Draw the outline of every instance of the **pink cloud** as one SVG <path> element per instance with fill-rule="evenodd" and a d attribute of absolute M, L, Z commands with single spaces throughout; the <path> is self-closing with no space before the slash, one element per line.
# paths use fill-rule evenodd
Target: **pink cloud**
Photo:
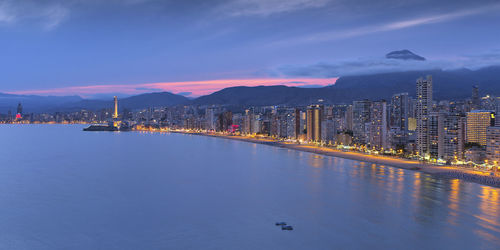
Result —
<path fill-rule="evenodd" d="M 193 94 L 189 95 L 193 97 L 209 94 L 227 87 L 240 86 L 263 86 L 282 85 L 299 87 L 316 86 L 325 86 L 334 84 L 338 78 L 327 78 L 323 79 L 313 78 L 296 78 L 292 79 L 276 78 L 271 78 L 267 79 L 237 79 L 217 80 L 197 81 L 175 82 L 146 83 L 140 84 L 128 84 L 80 86 L 32 90 L 6 91 L 5 93 L 13 94 L 34 95 L 53 95 L 57 96 L 70 95 L 90 96 L 98 94 L 102 94 L 121 93 L 131 95 L 152 92 L 166 91 L 174 93 L 184 93 L 189 92 Z"/>

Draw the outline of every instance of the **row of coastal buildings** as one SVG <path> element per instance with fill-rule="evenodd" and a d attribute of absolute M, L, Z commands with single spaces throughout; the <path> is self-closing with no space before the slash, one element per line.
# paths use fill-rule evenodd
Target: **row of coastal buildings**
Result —
<path fill-rule="evenodd" d="M 396 93 L 388 100 L 356 100 L 351 103 L 331 105 L 318 100 L 315 105 L 301 106 L 280 105 L 274 106 L 235 107 L 220 105 L 201 106 L 197 105 L 183 105 L 171 107 L 157 107 L 140 110 L 119 109 L 116 98 L 114 109 L 107 109 L 96 111 L 83 110 L 71 113 L 37 114 L 23 115 L 21 104 L 15 119 L 10 115 L 0 117 L 3 122 L 16 120 L 36 122 L 77 123 L 112 123 L 129 128 L 166 128 L 225 133 L 253 136 L 257 135 L 300 142 L 379 154 L 389 154 L 441 163 L 478 164 L 485 166 L 494 166 L 500 164 L 500 119 L 494 119 L 500 111 L 500 99 L 491 95 L 480 96 L 478 87 L 473 85 L 470 97 L 463 100 L 446 101 L 433 99 L 433 81 L 431 76 L 415 80 L 415 96 L 411 96 L 407 93 Z"/>
<path fill-rule="evenodd" d="M 407 93 L 395 93 L 390 100 L 356 100 L 352 104 L 328 105 L 319 102 L 314 105 L 299 107 L 274 106 L 270 107 L 251 107 L 239 112 L 230 111 L 220 106 L 207 107 L 201 112 L 188 108 L 190 112 L 179 112 L 187 115 L 178 124 L 168 124 L 168 126 L 196 130 L 205 130 L 252 135 L 259 134 L 282 139 L 295 140 L 329 146 L 381 154 L 393 154 L 441 163 L 500 165 L 500 119 L 494 119 L 500 108 L 500 99 L 493 96 L 480 97 L 478 87 L 473 85 L 470 98 L 457 101 L 437 101 L 433 99 L 433 83 L 432 76 L 416 80 L 416 96 L 412 97 Z"/>
<path fill-rule="evenodd" d="M 357 100 L 350 104 L 328 105 L 320 101 L 313 105 L 305 106 L 264 106 L 236 109 L 223 106 L 185 106 L 145 110 L 134 114 L 136 121 L 145 120 L 154 126 L 238 134 L 243 135 L 261 135 L 286 140 L 297 141 L 380 154 L 393 154 L 411 158 L 443 163 L 497 165 L 500 161 L 500 119 L 494 119 L 500 108 L 500 99 L 493 96 L 480 96 L 478 87 L 473 85 L 470 98 L 456 101 L 437 101 L 433 99 L 433 83 L 432 76 L 416 80 L 416 96 L 412 97 L 407 93 L 395 93 L 390 100 Z"/>

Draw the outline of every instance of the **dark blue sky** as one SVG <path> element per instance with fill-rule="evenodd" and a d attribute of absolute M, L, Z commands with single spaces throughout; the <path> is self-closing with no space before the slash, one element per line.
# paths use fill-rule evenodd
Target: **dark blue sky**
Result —
<path fill-rule="evenodd" d="M 444 69 L 463 67 L 475 68 L 500 63 L 500 1 L 480 0 L 476 1 L 384 0 L 204 0 L 165 1 L 145 0 L 85 0 L 0 0 L 0 92 L 55 89 L 79 86 L 215 80 L 222 79 L 308 78 L 331 78 L 349 74 L 439 67 Z M 423 63 L 383 59 L 387 52 L 408 49 L 429 59 Z"/>

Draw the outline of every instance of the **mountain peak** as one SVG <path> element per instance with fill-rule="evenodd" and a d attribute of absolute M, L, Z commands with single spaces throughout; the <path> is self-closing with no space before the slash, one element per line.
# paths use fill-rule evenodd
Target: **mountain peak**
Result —
<path fill-rule="evenodd" d="M 407 60 L 425 61 L 426 60 L 425 58 L 414 53 L 406 49 L 402 50 L 396 51 L 389 52 L 391 53 L 386 54 L 386 58 L 390 59 Z"/>

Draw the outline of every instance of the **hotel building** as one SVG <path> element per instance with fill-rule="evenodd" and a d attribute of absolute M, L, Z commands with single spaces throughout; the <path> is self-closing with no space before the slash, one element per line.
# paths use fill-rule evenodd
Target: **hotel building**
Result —
<path fill-rule="evenodd" d="M 486 146 L 487 142 L 486 133 L 487 127 L 494 126 L 495 122 L 495 114 L 493 111 L 483 110 L 473 110 L 475 111 L 468 112 L 466 118 L 467 116 L 467 122 L 466 141 L 469 143 L 476 143 L 482 146 Z"/>

